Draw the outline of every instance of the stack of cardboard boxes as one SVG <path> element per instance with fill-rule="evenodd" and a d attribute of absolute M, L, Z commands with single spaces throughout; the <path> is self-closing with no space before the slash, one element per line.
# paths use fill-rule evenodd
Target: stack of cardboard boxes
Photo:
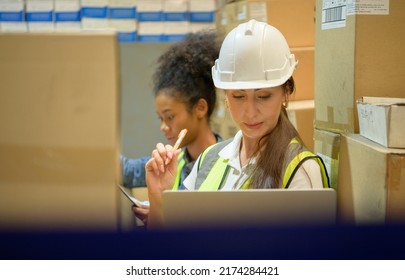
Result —
<path fill-rule="evenodd" d="M 359 118 L 366 123 L 375 122 L 386 123 L 384 119 L 376 119 L 376 110 L 361 109 L 364 103 L 359 103 L 360 112 L 357 108 L 357 102 L 365 96 L 378 97 L 405 97 L 403 84 L 401 77 L 405 76 L 403 45 L 405 41 L 402 28 L 405 24 L 405 1 L 349 1 L 345 2 L 322 0 L 317 0 L 316 5 L 315 102 L 315 152 L 323 157 L 328 166 L 332 186 L 338 190 L 338 213 L 340 222 L 352 224 L 379 224 L 405 222 L 405 150 L 405 146 L 393 148 L 383 142 L 376 142 L 376 138 L 359 129 Z M 403 126 L 403 121 L 398 125 L 398 119 L 392 118 L 387 127 Z M 377 125 L 378 129 L 370 134 L 385 134 L 384 125 Z M 404 134 L 398 134 L 393 138 L 404 138 Z M 397 106 L 396 110 L 403 110 L 404 106 Z M 381 116 L 388 116 L 384 112 Z"/>
<path fill-rule="evenodd" d="M 280 30 L 286 38 L 292 53 L 294 53 L 298 62 L 298 66 L 294 74 L 297 90 L 291 97 L 288 107 L 289 116 L 292 122 L 298 130 L 304 142 L 310 150 L 313 150 L 313 139 L 314 99 L 314 63 L 315 27 L 314 23 L 315 15 L 315 0 L 244 0 L 240 1 L 230 1 L 218 9 L 216 15 L 216 28 L 220 37 L 224 38 L 226 34 L 238 25 L 251 19 L 267 22 Z M 218 97 L 218 108 L 214 117 L 213 124 L 213 128 L 220 133 L 225 139 L 233 136 L 237 130 L 227 111 L 224 106 L 224 93 L 219 90 Z"/>
<path fill-rule="evenodd" d="M 214 28 L 214 12 L 217 4 L 216 0 L 86 0 L 0 0 L 0 32 L 64 32 L 99 31 L 109 29 L 116 31 L 118 40 L 123 43 L 144 42 L 176 42 L 182 40 L 187 34 L 196 32 L 201 30 Z"/>
<path fill-rule="evenodd" d="M 119 100 L 120 80 L 118 58 L 118 46 L 115 35 L 111 33 L 54 34 L 44 33 L 39 35 L 15 34 L 0 34 L 0 75 L 2 79 L 0 87 L 0 156 L 0 230 L 57 231 L 85 230 L 94 231 L 118 231 L 120 227 L 120 209 L 118 183 L 122 180 L 119 157 L 120 149 L 119 129 L 120 113 Z"/>

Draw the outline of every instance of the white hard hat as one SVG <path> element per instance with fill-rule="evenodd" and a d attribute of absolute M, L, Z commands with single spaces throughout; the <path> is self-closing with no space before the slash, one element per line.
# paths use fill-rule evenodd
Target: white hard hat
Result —
<path fill-rule="evenodd" d="M 250 20 L 249 22 L 241 24 L 228 33 L 222 44 L 219 56 L 212 68 L 212 75 L 215 86 L 222 89 L 249 89 L 275 87 L 284 84 L 292 75 L 297 63 L 293 54 L 291 54 L 289 47 L 284 37 L 279 30 L 268 24 L 254 20 Z"/>

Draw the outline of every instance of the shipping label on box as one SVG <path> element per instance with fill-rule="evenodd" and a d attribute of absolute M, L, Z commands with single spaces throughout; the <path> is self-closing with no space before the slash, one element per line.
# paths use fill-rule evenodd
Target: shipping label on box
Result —
<path fill-rule="evenodd" d="M 389 98 L 367 97 L 363 97 L 363 100 L 358 100 L 357 105 L 359 121 L 360 134 L 365 137 L 386 147 L 395 148 L 405 148 L 405 98 Z"/>

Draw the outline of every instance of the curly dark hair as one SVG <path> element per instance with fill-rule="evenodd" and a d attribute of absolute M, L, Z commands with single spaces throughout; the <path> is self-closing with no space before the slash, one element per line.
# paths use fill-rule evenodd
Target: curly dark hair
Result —
<path fill-rule="evenodd" d="M 168 50 L 159 57 L 157 63 L 157 68 L 153 76 L 155 98 L 163 89 L 167 95 L 168 94 L 180 101 L 185 103 L 190 111 L 201 98 L 205 99 L 208 105 L 207 119 L 209 119 L 215 109 L 216 99 L 216 90 L 212 80 L 211 69 L 219 55 L 220 43 L 215 33 L 211 31 L 202 31 L 188 35 L 183 40 L 170 46 Z"/>

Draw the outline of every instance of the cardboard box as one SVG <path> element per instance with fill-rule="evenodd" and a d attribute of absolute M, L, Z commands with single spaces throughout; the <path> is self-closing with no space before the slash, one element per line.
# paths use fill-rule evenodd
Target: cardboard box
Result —
<path fill-rule="evenodd" d="M 242 0 L 225 4 L 216 11 L 216 27 L 218 31 L 218 36 L 223 39 L 229 32 L 240 24 L 246 22 L 250 19 L 255 19 L 259 21 L 267 22 L 267 0 Z"/>
<path fill-rule="evenodd" d="M 342 21 L 343 26 L 339 28 L 327 29 L 322 29 L 322 6 L 323 0 L 317 0 L 316 18 L 315 87 L 315 124 L 317 128 L 339 132 L 359 132 L 358 118 L 357 114 L 356 101 L 363 96 L 379 96 L 386 95 L 390 97 L 404 97 L 403 77 L 405 76 L 405 57 L 403 53 L 403 47 L 405 43 L 405 36 L 402 28 L 405 24 L 405 1 L 389 1 L 389 9 L 386 15 L 368 13 L 347 15 Z"/>
<path fill-rule="evenodd" d="M 314 153 L 322 158 L 327 170 L 330 182 L 331 187 L 336 190 L 338 186 L 338 177 L 339 161 L 340 139 L 340 134 L 314 128 Z"/>
<path fill-rule="evenodd" d="M 313 47 L 315 43 L 314 34 L 315 36 L 315 26 L 314 22 L 315 16 L 315 0 L 242 0 L 228 3 L 219 8 L 216 14 L 216 24 L 219 31 L 219 35 L 224 38 L 226 34 L 239 24 L 247 21 L 250 19 L 267 22 L 281 31 L 286 38 L 290 47 Z"/>
<path fill-rule="evenodd" d="M 207 0 L 203 1 L 197 0 L 189 0 L 189 5 L 188 3 L 189 9 L 190 21 L 193 22 L 211 22 L 211 23 L 215 22 L 214 16 L 215 14 L 216 5 L 216 1 L 214 0 Z"/>
<path fill-rule="evenodd" d="M 199 32 L 202 31 L 204 32 L 209 31 L 215 31 L 215 23 L 211 22 L 190 22 L 189 26 L 190 28 L 190 32 L 193 33 Z"/>
<path fill-rule="evenodd" d="M 25 20 L 25 2 L 22 0 L 1 0 L 0 3 L 0 22 L 21 22 Z"/>
<path fill-rule="evenodd" d="M 4 0 L 0 2 L 0 32 L 28 32 L 28 26 L 25 20 L 25 2 L 22 0 L 8 0 L 6 1 Z"/>
<path fill-rule="evenodd" d="M 118 41 L 121 43 L 132 43 L 137 41 L 137 21 L 136 0 L 110 0 L 108 8 L 108 16 L 109 18 L 108 23 L 108 27 L 113 30 L 117 31 Z"/>
<path fill-rule="evenodd" d="M 268 2 L 267 0 L 242 0 L 240 1 L 236 1 L 235 4 L 236 5 L 235 10 L 236 14 L 235 18 L 236 20 L 235 25 L 236 23 L 235 27 L 239 24 L 247 21 L 251 19 L 255 19 L 258 21 L 267 22 L 268 20 L 267 10 Z"/>
<path fill-rule="evenodd" d="M 137 0 L 136 4 L 137 12 L 137 18 L 139 22 L 142 22 L 155 21 L 159 22 L 163 20 L 163 1 L 161 0 Z"/>
<path fill-rule="evenodd" d="M 225 5 L 217 9 L 215 13 L 215 24 L 217 36 L 222 39 L 226 37 L 226 36 L 231 30 L 237 26 L 236 21 L 237 23 L 236 16 L 236 3 L 234 2 Z"/>
<path fill-rule="evenodd" d="M 281 31 L 285 37 L 290 47 L 307 47 L 315 45 L 315 0 L 267 0 L 267 22 Z"/>
<path fill-rule="evenodd" d="M 165 0 L 163 3 L 163 20 L 166 21 L 180 21 L 180 22 L 189 20 L 189 13 L 188 0 Z"/>
<path fill-rule="evenodd" d="M 82 0 L 80 1 L 81 5 L 81 14 L 82 18 L 91 18 L 104 19 L 108 18 L 108 10 L 109 0 Z"/>
<path fill-rule="evenodd" d="M 54 1 L 55 15 L 55 31 L 72 32 L 76 32 L 81 30 L 81 8 L 79 0 L 65 0 L 61 1 Z"/>
<path fill-rule="evenodd" d="M 164 40 L 164 22 L 160 21 L 151 21 L 149 22 L 145 21 L 141 21 L 143 22 L 138 22 L 137 30 L 138 34 L 138 41 L 141 42 L 163 42 Z"/>
<path fill-rule="evenodd" d="M 25 10 L 26 8 L 26 19 L 28 26 L 28 30 L 31 32 L 52 32 L 55 30 L 54 13 L 54 2 L 51 0 L 27 0 Z"/>
<path fill-rule="evenodd" d="M 359 118 L 360 134 L 365 137 L 378 143 L 386 147 L 393 148 L 405 148 L 405 98 L 389 98 L 367 97 L 363 97 L 363 99 L 357 102 L 358 114 Z"/>
<path fill-rule="evenodd" d="M 164 22 L 164 27 L 163 40 L 166 42 L 175 42 L 183 40 L 190 32 L 190 22 L 188 21 L 168 21 Z"/>
<path fill-rule="evenodd" d="M 307 47 L 305 48 L 291 48 L 291 53 L 294 54 L 298 63 L 297 67 L 293 75 L 296 87 L 295 93 L 291 96 L 291 100 L 310 100 L 314 99 L 314 85 L 315 81 L 314 72 L 314 61 L 315 51 L 314 47 Z"/>
<path fill-rule="evenodd" d="M 267 22 L 267 0 L 242 0 L 228 3 L 217 9 L 215 16 L 216 29 L 218 30 L 218 36 L 223 39 L 229 32 L 240 24 L 245 22 L 251 19 L 255 19 L 259 21 Z"/>
<path fill-rule="evenodd" d="M 109 26 L 109 28 L 116 31 L 117 32 L 118 40 L 121 43 L 132 43 L 137 41 L 137 24 L 136 20 L 130 19 L 112 19 L 110 18 L 108 22 Z"/>
<path fill-rule="evenodd" d="M 305 145 L 310 151 L 314 151 L 314 129 L 313 125 L 314 113 L 314 100 L 306 100 L 304 101 L 290 101 L 287 108 L 287 113 L 290 120 L 299 133 Z"/>
<path fill-rule="evenodd" d="M 129 19 L 136 20 L 137 18 L 136 0 L 109 0 L 108 5 L 108 17 L 111 19 Z"/>
<path fill-rule="evenodd" d="M 366 225 L 405 224 L 405 149 L 392 149 L 386 148 L 358 134 L 342 134 L 341 139 L 339 174 L 337 193 L 338 201 L 338 213 L 339 221 L 344 224 Z"/>
<path fill-rule="evenodd" d="M 121 175 L 119 155 L 120 147 L 120 99 L 119 50 L 115 33 L 61 33 L 48 34 L 42 33 L 10 34 L 0 34 L 0 92 L 5 93 L 0 96 L 0 194 L 0 230 L 77 230 L 92 230 L 115 231 L 119 229 L 118 183 Z"/>

